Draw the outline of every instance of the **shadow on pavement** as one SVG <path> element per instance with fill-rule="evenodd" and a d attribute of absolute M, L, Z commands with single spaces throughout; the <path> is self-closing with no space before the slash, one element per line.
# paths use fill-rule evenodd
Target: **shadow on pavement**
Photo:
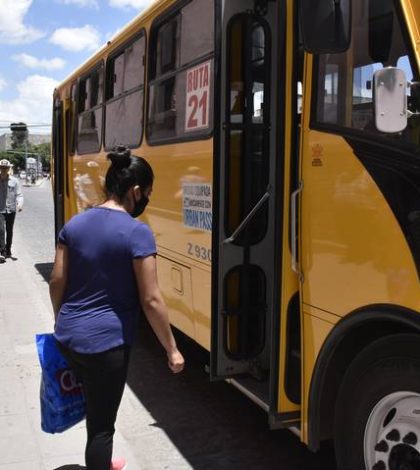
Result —
<path fill-rule="evenodd" d="M 49 281 L 51 272 L 53 267 L 53 263 L 38 263 L 34 265 L 36 266 L 35 267 L 39 273 L 48 284 Z"/>
<path fill-rule="evenodd" d="M 208 353 L 183 335 L 177 332 L 177 342 L 186 359 L 186 369 L 179 375 L 173 375 L 167 367 L 165 355 L 143 315 L 140 324 L 140 340 L 133 348 L 129 372 L 128 385 L 142 403 L 156 420 L 156 425 L 164 430 L 178 450 L 194 469 L 199 470 L 265 469 L 300 470 L 332 470 L 336 468 L 333 450 L 331 444 L 325 446 L 316 454 L 311 453 L 292 433 L 286 430 L 269 431 L 266 413 L 232 386 L 223 381 L 211 383 L 203 368 L 210 362 Z"/>
<path fill-rule="evenodd" d="M 58 467 L 55 469 L 53 470 L 86 470 L 86 467 L 76 464 L 68 464 L 70 465 L 66 465 Z"/>

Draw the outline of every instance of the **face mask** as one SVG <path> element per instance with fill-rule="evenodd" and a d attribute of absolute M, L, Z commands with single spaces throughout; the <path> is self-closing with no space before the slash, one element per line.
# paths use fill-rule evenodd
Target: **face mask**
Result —
<path fill-rule="evenodd" d="M 144 211 L 146 207 L 149 202 L 149 198 L 147 196 L 143 195 L 141 199 L 139 201 L 135 201 L 135 205 L 133 211 L 129 214 L 134 218 L 136 218 L 141 215 Z"/>

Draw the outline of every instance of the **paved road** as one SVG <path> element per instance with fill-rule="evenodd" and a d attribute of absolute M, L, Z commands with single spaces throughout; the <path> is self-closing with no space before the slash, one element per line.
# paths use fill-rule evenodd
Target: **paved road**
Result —
<path fill-rule="evenodd" d="M 28 251 L 31 254 L 34 264 L 41 273 L 48 277 L 50 268 L 54 258 L 54 217 L 51 186 L 50 181 L 45 181 L 39 186 L 22 186 L 25 200 L 23 212 L 17 214 L 16 223 L 16 230 L 19 230 L 23 237 Z"/>
<path fill-rule="evenodd" d="M 285 430 L 272 431 L 268 429 L 266 414 L 231 386 L 223 382 L 210 383 L 203 367 L 208 363 L 207 353 L 185 338 L 180 338 L 187 362 L 186 372 L 176 377 L 168 373 L 163 353 L 146 323 L 142 320 L 140 330 L 140 339 L 133 351 L 128 383 L 118 421 L 118 428 L 133 453 L 143 455 L 139 461 L 149 463 L 138 469 L 131 466 L 129 470 L 153 469 L 242 470 L 335 470 L 332 448 L 326 445 L 318 454 L 313 454 L 306 449 L 293 434 Z M 17 218 L 16 227 L 33 259 L 33 264 L 41 276 L 48 277 L 54 256 L 53 213 L 50 183 L 45 181 L 40 187 L 24 187 L 25 209 Z M 144 423 L 140 423 L 135 412 L 140 402 L 150 417 L 150 423 L 145 430 Z M 156 437 L 163 434 L 167 437 L 165 441 Z M 155 461 L 159 454 L 159 464 Z"/>

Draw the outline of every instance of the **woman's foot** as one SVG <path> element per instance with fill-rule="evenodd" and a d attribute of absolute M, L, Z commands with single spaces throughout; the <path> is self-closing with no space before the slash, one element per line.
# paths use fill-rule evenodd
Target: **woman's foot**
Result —
<path fill-rule="evenodd" d="M 112 460 L 110 470 L 126 470 L 127 468 L 127 464 L 125 459 L 121 458 L 117 459 Z"/>

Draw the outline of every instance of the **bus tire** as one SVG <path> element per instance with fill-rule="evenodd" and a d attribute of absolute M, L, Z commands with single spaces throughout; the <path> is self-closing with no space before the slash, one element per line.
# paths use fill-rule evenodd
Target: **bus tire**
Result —
<path fill-rule="evenodd" d="M 380 338 L 365 348 L 351 363 L 340 386 L 335 407 L 334 434 L 336 457 L 339 470 L 371 470 L 420 469 L 420 335 L 410 334 L 399 334 Z"/>

